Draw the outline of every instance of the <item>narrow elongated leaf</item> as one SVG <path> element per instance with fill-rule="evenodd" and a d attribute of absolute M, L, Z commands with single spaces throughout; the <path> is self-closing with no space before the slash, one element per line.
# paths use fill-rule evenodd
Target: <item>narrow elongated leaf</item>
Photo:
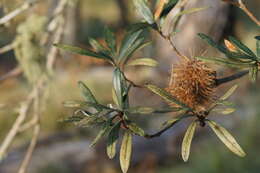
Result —
<path fill-rule="evenodd" d="M 189 126 L 185 134 L 184 138 L 182 142 L 182 157 L 185 162 L 188 161 L 189 156 L 190 152 L 190 148 L 191 144 L 193 138 L 197 123 L 196 121 L 193 121 Z"/>
<path fill-rule="evenodd" d="M 114 88 L 112 88 L 112 98 L 114 102 L 117 106 L 120 106 L 119 103 L 117 96 L 117 95 Z"/>
<path fill-rule="evenodd" d="M 228 101 L 218 100 L 216 104 L 226 106 L 233 106 L 234 108 L 235 104 L 233 103 Z"/>
<path fill-rule="evenodd" d="M 241 42 L 235 38 L 231 36 L 230 35 L 229 39 L 235 46 L 243 51 L 247 54 L 251 56 L 253 60 L 256 60 L 256 56 L 253 51 L 252 51 L 245 45 Z"/>
<path fill-rule="evenodd" d="M 221 99 L 218 99 L 223 101 L 227 99 L 233 94 L 236 89 L 237 89 L 238 85 L 237 84 L 233 86 L 221 97 L 219 98 Z"/>
<path fill-rule="evenodd" d="M 141 34 L 142 32 L 142 30 L 141 30 L 134 32 L 135 33 L 130 32 L 125 36 L 122 42 L 119 53 L 119 60 L 120 60 L 125 57 L 126 57 L 126 53 L 130 51 L 129 50 L 136 41 Z"/>
<path fill-rule="evenodd" d="M 215 63 L 221 65 L 223 65 L 234 68 L 249 68 L 253 66 L 253 64 L 249 63 L 236 62 L 226 58 L 210 57 L 203 57 L 200 56 L 196 57 L 196 58 L 205 62 Z"/>
<path fill-rule="evenodd" d="M 145 46 L 147 44 L 144 42 L 145 38 L 143 37 L 142 37 L 138 39 L 131 45 L 133 46 L 129 47 L 129 49 L 125 52 L 124 57 L 121 58 L 120 63 L 123 64 L 127 63 L 127 62 L 135 51 L 141 47 Z"/>
<path fill-rule="evenodd" d="M 83 96 L 86 101 L 92 103 L 98 104 L 97 100 L 96 99 L 89 88 L 82 82 L 80 81 L 79 80 L 78 85 L 81 90 Z M 101 108 L 97 106 L 96 109 L 99 111 L 103 110 Z"/>
<path fill-rule="evenodd" d="M 149 90 L 163 98 L 164 100 L 170 103 L 174 103 L 180 106 L 189 110 L 190 110 L 192 109 L 188 107 L 188 106 L 183 103 L 182 103 L 175 98 L 166 91 L 163 89 L 151 84 L 146 84 L 145 87 L 149 89 Z"/>
<path fill-rule="evenodd" d="M 92 47 L 95 51 L 100 52 L 104 51 L 105 49 L 98 41 L 92 38 L 89 38 L 89 42 Z"/>
<path fill-rule="evenodd" d="M 113 77 L 113 84 L 114 88 L 117 98 L 119 106 L 122 108 L 126 105 L 123 105 L 126 103 L 125 100 L 126 99 L 128 98 L 125 98 L 126 94 L 126 90 L 127 88 L 125 79 L 121 71 L 119 71 L 121 70 L 117 68 L 114 70 Z"/>
<path fill-rule="evenodd" d="M 80 121 L 75 123 L 75 125 L 77 125 L 79 127 L 88 127 L 102 123 L 104 123 L 105 119 L 104 121 L 103 117 L 98 117 L 100 116 L 91 115 L 93 116 L 87 116 L 83 119 Z"/>
<path fill-rule="evenodd" d="M 83 49 L 81 48 L 68 45 L 60 44 L 55 44 L 53 45 L 64 50 L 69 51 L 69 52 L 78 54 L 92 57 L 106 60 L 110 60 L 112 59 L 108 57 L 103 55 L 104 54 L 97 53 L 93 51 L 85 49 Z"/>
<path fill-rule="evenodd" d="M 104 31 L 104 34 L 107 46 L 108 46 L 113 54 L 117 53 L 116 52 L 117 47 L 116 46 L 116 39 L 114 34 L 110 29 L 106 27 Z"/>
<path fill-rule="evenodd" d="M 107 122 L 103 124 L 102 128 L 99 132 L 97 136 L 95 138 L 90 145 L 90 147 L 94 146 L 102 137 L 106 135 L 106 132 L 107 134 L 109 130 L 110 131 L 112 127 L 111 126 L 111 121 L 108 120 Z"/>
<path fill-rule="evenodd" d="M 260 61 L 260 36 L 257 36 L 255 37 L 256 41 L 256 50 L 258 58 L 258 61 Z"/>
<path fill-rule="evenodd" d="M 135 0 L 133 1 L 136 8 L 139 14 L 150 24 L 151 24 L 155 23 L 153 15 L 149 7 L 148 6 L 147 1 L 145 0 Z"/>
<path fill-rule="evenodd" d="M 242 148 L 240 146 L 231 134 L 224 128 L 219 125 L 213 121 L 211 121 L 209 120 L 208 122 L 211 128 L 219 138 L 232 152 L 241 157 L 244 157 L 246 155 Z"/>
<path fill-rule="evenodd" d="M 257 78 L 258 72 L 258 66 L 255 66 L 249 69 L 249 76 L 252 82 L 255 82 Z"/>
<path fill-rule="evenodd" d="M 220 52 L 224 53 L 227 57 L 232 59 L 236 58 L 245 59 L 252 59 L 252 57 L 248 55 L 239 53 L 240 52 L 233 52 L 229 51 L 226 47 L 215 42 L 213 39 L 206 35 L 202 33 L 199 33 L 198 36 L 202 39 L 206 41 L 207 43 L 213 47 L 217 48 Z"/>
<path fill-rule="evenodd" d="M 118 124 L 115 124 L 109 133 L 108 137 L 107 148 L 106 147 L 107 151 L 107 154 L 110 159 L 114 158 L 114 157 L 116 154 L 116 145 L 119 137 L 120 123 L 116 123 Z"/>
<path fill-rule="evenodd" d="M 78 122 L 85 118 L 87 116 L 81 115 L 74 115 L 69 117 L 68 117 L 65 119 L 60 120 L 60 122 L 65 123 L 73 123 Z"/>
<path fill-rule="evenodd" d="M 234 108 L 226 108 L 222 109 L 215 109 L 212 111 L 220 113 L 225 115 L 233 113 L 235 110 Z"/>
<path fill-rule="evenodd" d="M 174 108 L 176 107 L 171 107 L 159 109 L 157 109 L 150 107 L 144 107 L 138 106 L 140 107 L 132 107 L 127 110 L 125 110 L 131 114 L 150 114 L 148 115 L 155 113 L 162 113 L 177 112 L 183 110 L 182 108 L 178 107 Z"/>
<path fill-rule="evenodd" d="M 218 50 L 225 54 L 228 52 L 230 52 L 222 45 L 217 44 L 214 40 L 205 34 L 201 33 L 198 33 L 198 36 L 202 39 L 204 40 L 213 47 L 217 48 Z"/>
<path fill-rule="evenodd" d="M 203 7 L 199 8 L 192 8 L 185 10 L 182 11 L 175 16 L 174 19 L 178 18 L 180 16 L 193 13 L 201 11 L 210 8 L 208 7 Z"/>
<path fill-rule="evenodd" d="M 141 128 L 136 124 L 131 122 L 131 123 L 128 124 L 128 127 L 131 131 L 140 136 L 144 136 L 145 134 L 144 130 Z"/>
<path fill-rule="evenodd" d="M 129 33 L 132 33 L 137 31 L 146 29 L 150 27 L 153 27 L 153 25 L 149 24 L 146 22 L 139 22 L 141 23 L 136 23 L 132 24 L 126 28 Z"/>
<path fill-rule="evenodd" d="M 163 127 L 166 127 L 171 126 L 176 123 L 180 120 L 179 118 L 176 118 L 168 120 L 167 121 L 163 123 Z"/>
<path fill-rule="evenodd" d="M 140 59 L 136 59 L 128 63 L 127 66 L 138 66 L 142 65 L 145 66 L 149 66 L 154 67 L 158 65 L 158 62 L 156 60 L 149 58 L 138 58 Z"/>
<path fill-rule="evenodd" d="M 120 152 L 120 165 L 123 173 L 126 173 L 129 167 L 131 158 L 132 148 L 132 136 L 130 132 L 126 131 L 124 134 L 122 141 Z"/>
<path fill-rule="evenodd" d="M 112 110 L 114 110 L 104 105 L 96 103 L 81 101 L 65 101 L 64 103 L 63 101 L 63 105 L 64 107 L 75 108 L 82 108 L 93 107 L 97 109 L 101 109 Z"/>

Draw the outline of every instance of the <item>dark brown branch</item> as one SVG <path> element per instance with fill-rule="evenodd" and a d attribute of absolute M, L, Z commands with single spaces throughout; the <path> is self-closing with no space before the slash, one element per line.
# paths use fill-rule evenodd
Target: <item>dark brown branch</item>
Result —
<path fill-rule="evenodd" d="M 183 119 L 186 118 L 191 117 L 194 115 L 192 114 L 186 114 L 189 112 L 185 112 L 185 113 L 180 115 L 179 117 L 178 115 L 179 119 L 178 119 L 165 127 L 159 131 L 153 134 L 146 134 L 144 137 L 149 139 L 152 138 L 161 136 L 162 134 L 172 127 L 177 123 Z"/>
<path fill-rule="evenodd" d="M 216 86 L 218 86 L 225 83 L 238 79 L 248 74 L 249 72 L 249 70 L 243 70 L 245 71 L 241 71 L 232 75 L 222 78 L 216 79 Z"/>

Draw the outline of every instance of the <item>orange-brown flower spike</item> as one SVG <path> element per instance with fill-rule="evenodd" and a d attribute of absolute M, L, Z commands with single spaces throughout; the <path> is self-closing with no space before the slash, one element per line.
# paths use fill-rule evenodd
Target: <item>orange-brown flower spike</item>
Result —
<path fill-rule="evenodd" d="M 180 101 L 184 103 L 197 111 L 200 111 L 206 107 L 210 103 L 213 101 L 214 92 L 216 87 L 215 81 L 216 79 L 216 72 L 210 68 L 203 62 L 199 60 L 193 58 L 186 60 L 182 60 L 177 64 L 173 65 L 171 73 L 170 81 L 169 86 L 165 89 L 169 92 Z M 176 106 L 175 104 L 171 106 Z"/>

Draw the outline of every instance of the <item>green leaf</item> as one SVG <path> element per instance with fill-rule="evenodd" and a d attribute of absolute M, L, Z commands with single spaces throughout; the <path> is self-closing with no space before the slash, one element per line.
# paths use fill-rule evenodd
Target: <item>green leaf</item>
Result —
<path fill-rule="evenodd" d="M 140 59 L 136 59 L 128 63 L 127 66 L 140 66 L 138 65 L 149 66 L 154 67 L 158 65 L 158 62 L 156 60 L 149 58 L 138 58 Z"/>
<path fill-rule="evenodd" d="M 75 115 L 68 117 L 65 119 L 61 120 L 62 123 L 73 123 L 78 122 L 85 118 L 87 116 L 81 115 Z"/>
<path fill-rule="evenodd" d="M 81 48 L 68 45 L 60 44 L 55 44 L 53 45 L 57 47 L 73 53 L 83 55 L 92 57 L 101 59 L 108 60 L 111 62 L 112 59 L 109 57 L 102 55 L 104 54 L 97 53 L 93 51 L 85 49 L 83 49 Z"/>
<path fill-rule="evenodd" d="M 178 107 L 171 107 L 160 109 L 155 109 L 151 107 L 145 107 L 139 106 L 137 107 L 132 107 L 126 110 L 128 112 L 131 114 L 147 114 L 158 113 L 162 113 L 177 112 L 183 110 L 182 108 Z"/>
<path fill-rule="evenodd" d="M 164 100 L 170 103 L 174 103 L 182 107 L 182 108 L 186 108 L 188 110 L 192 110 L 192 109 L 188 107 L 188 106 L 183 103 L 182 103 L 175 98 L 169 93 L 163 89 L 151 84 L 146 84 L 145 87 L 149 89 L 149 90 L 163 98 Z"/>
<path fill-rule="evenodd" d="M 256 60 L 256 56 L 253 51 L 252 51 L 245 45 L 241 42 L 235 38 L 231 36 L 230 35 L 229 39 L 235 46 L 243 51 L 247 54 L 251 56 L 251 59 Z"/>
<path fill-rule="evenodd" d="M 129 167 L 131 158 L 132 148 L 132 136 L 130 132 L 126 131 L 124 134 L 122 141 L 120 152 L 120 165 L 123 173 L 126 173 Z"/>
<path fill-rule="evenodd" d="M 113 77 L 113 84 L 114 88 L 117 98 L 120 108 L 124 109 L 128 107 L 128 89 L 126 81 L 123 74 L 122 73 L 119 68 L 117 68 L 114 70 Z"/>
<path fill-rule="evenodd" d="M 182 157 L 185 162 L 187 162 L 189 157 L 190 152 L 190 148 L 191 144 L 193 138 L 197 123 L 196 121 L 193 121 L 189 126 L 185 134 L 184 138 L 182 142 Z"/>
<path fill-rule="evenodd" d="M 255 37 L 256 41 L 256 50 L 258 58 L 258 62 L 260 59 L 260 36 L 257 36 Z"/>
<path fill-rule="evenodd" d="M 202 33 L 199 33 L 198 36 L 202 39 L 206 41 L 207 43 L 213 47 L 217 48 L 220 52 L 224 53 L 227 57 L 233 59 L 237 58 L 244 59 L 252 59 L 252 57 L 248 55 L 239 53 L 240 52 L 233 52 L 229 51 L 226 47 L 215 42 L 213 39 L 206 35 Z"/>
<path fill-rule="evenodd" d="M 99 132 L 97 136 L 95 138 L 90 145 L 90 147 L 93 147 L 102 137 L 106 135 L 107 132 L 111 130 L 111 122 L 109 119 L 107 122 L 103 124 L 102 128 Z"/>
<path fill-rule="evenodd" d="M 117 49 L 116 44 L 116 38 L 114 34 L 110 29 L 106 27 L 104 31 L 105 40 L 107 45 L 110 49 L 113 54 L 115 54 Z"/>
<path fill-rule="evenodd" d="M 229 52 L 227 48 L 222 45 L 217 44 L 213 39 L 205 34 L 201 33 L 198 33 L 198 36 L 202 39 L 206 41 L 207 43 L 213 47 L 217 48 L 218 50 L 225 54 L 228 52 Z"/>
<path fill-rule="evenodd" d="M 178 118 L 172 118 L 174 119 L 167 120 L 167 121 L 163 123 L 163 127 L 166 127 L 171 126 L 176 123 L 181 119 Z"/>
<path fill-rule="evenodd" d="M 149 44 L 151 43 L 149 41 L 148 44 L 145 42 L 144 43 L 145 38 L 144 37 L 140 37 L 142 38 L 137 39 L 133 45 L 128 50 L 125 54 L 125 58 L 124 56 L 121 60 L 121 64 L 124 64 L 128 62 L 128 61 L 131 57 L 133 53 L 139 49 L 140 49 L 144 47 Z"/>
<path fill-rule="evenodd" d="M 136 32 L 140 30 L 142 30 L 146 29 L 150 27 L 153 27 L 153 25 L 149 24 L 146 22 L 138 22 L 140 23 L 135 23 L 130 25 L 130 26 L 126 28 L 127 30 L 127 32 L 131 33 Z"/>
<path fill-rule="evenodd" d="M 116 154 L 116 146 L 119 136 L 119 132 L 121 123 L 119 121 L 118 123 L 114 125 L 109 133 L 108 137 L 107 148 L 106 147 L 107 151 L 107 154 L 110 159 L 114 158 L 114 157 Z"/>
<path fill-rule="evenodd" d="M 221 65 L 225 65 L 229 67 L 236 68 L 249 68 L 253 66 L 251 63 L 246 63 L 238 62 L 240 63 L 231 60 L 231 59 L 224 58 L 212 57 L 203 57 L 200 56 L 196 57 L 196 58 L 205 62 L 215 63 Z"/>
<path fill-rule="evenodd" d="M 184 10 L 180 12 L 174 17 L 175 19 L 179 17 L 180 16 L 193 13 L 201 11 L 210 8 L 208 7 L 201 7 L 199 8 L 192 8 L 185 10 Z"/>
<path fill-rule="evenodd" d="M 131 122 L 132 123 L 130 123 L 127 125 L 130 130 L 136 134 L 140 136 L 144 136 L 145 134 L 144 130 L 141 128 L 136 124 Z"/>
<path fill-rule="evenodd" d="M 226 108 L 222 109 L 215 109 L 212 111 L 220 113 L 225 115 L 233 113 L 235 110 L 234 108 Z"/>
<path fill-rule="evenodd" d="M 101 117 L 93 115 L 94 116 L 85 116 L 85 118 L 81 120 L 80 121 L 75 123 L 76 126 L 81 127 L 89 127 L 93 125 L 98 125 L 96 124 L 104 123 L 105 119 L 104 121 L 103 117 Z"/>
<path fill-rule="evenodd" d="M 82 109 L 86 108 L 93 107 L 97 109 L 102 109 L 111 110 L 115 110 L 111 108 L 104 105 L 90 102 L 80 101 L 64 101 L 63 104 L 64 107 L 73 108 L 82 108 Z"/>
<path fill-rule="evenodd" d="M 249 69 L 249 76 L 252 82 L 255 82 L 257 80 L 258 70 L 258 66 L 257 65 Z"/>
<path fill-rule="evenodd" d="M 216 104 L 226 106 L 234 106 L 234 103 L 228 101 L 218 100 Z"/>
<path fill-rule="evenodd" d="M 138 39 L 142 32 L 142 30 L 139 30 L 139 31 L 132 33 L 133 32 L 128 32 L 126 36 L 125 36 L 123 40 L 120 48 L 119 55 L 118 59 L 120 60 L 123 59 L 129 55 L 129 50 L 133 48 L 132 47 Z"/>
<path fill-rule="evenodd" d="M 224 128 L 217 124 L 213 121 L 209 120 L 208 122 L 211 128 L 219 138 L 227 147 L 229 149 L 238 156 L 243 157 L 246 155 L 242 148 L 240 146 L 231 134 Z"/>
<path fill-rule="evenodd" d="M 114 88 L 112 88 L 112 98 L 114 103 L 118 106 L 120 106 L 117 96 L 117 95 Z"/>
<path fill-rule="evenodd" d="M 80 81 L 79 80 L 78 85 L 81 90 L 83 96 L 86 101 L 92 103 L 98 104 L 97 100 L 96 99 L 89 88 L 82 82 Z M 98 106 L 96 107 L 95 107 L 98 111 L 102 111 L 102 109 Z"/>
<path fill-rule="evenodd" d="M 136 8 L 139 14 L 150 24 L 151 24 L 155 23 L 153 15 L 149 7 L 148 6 L 147 1 L 143 0 L 135 0 L 133 1 Z"/>
<path fill-rule="evenodd" d="M 92 38 L 89 38 L 89 42 L 93 49 L 98 52 L 100 53 L 104 53 L 102 52 L 106 49 L 102 46 L 104 45 L 102 45 L 96 40 Z M 106 56 L 105 54 L 104 56 Z"/>
<path fill-rule="evenodd" d="M 220 98 L 219 100 L 223 101 L 227 99 L 233 94 L 236 89 L 237 89 L 238 85 L 237 84 L 233 86 L 221 97 Z"/>

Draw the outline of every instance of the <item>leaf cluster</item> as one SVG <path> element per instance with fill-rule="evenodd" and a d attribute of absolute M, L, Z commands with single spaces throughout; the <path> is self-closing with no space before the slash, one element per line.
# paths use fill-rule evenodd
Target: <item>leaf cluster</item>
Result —
<path fill-rule="evenodd" d="M 191 118 L 192 122 L 187 129 L 182 142 L 182 156 L 184 161 L 188 160 L 192 141 L 195 131 L 198 125 L 202 127 L 208 125 L 225 145 L 234 153 L 242 157 L 246 154 L 229 132 L 212 120 L 208 118 L 211 112 L 217 112 L 223 114 L 229 114 L 235 111 L 233 104 L 227 100 L 237 88 L 237 84 L 231 88 L 204 111 L 197 112 L 177 99 L 164 89 L 152 84 L 146 84 L 138 85 L 126 77 L 125 71 L 125 67 L 141 65 L 154 67 L 158 64 L 154 59 L 148 58 L 143 58 L 133 59 L 133 54 L 150 43 L 146 41 L 145 32 L 149 29 L 156 30 L 163 38 L 168 39 L 175 32 L 173 29 L 169 35 L 162 30 L 166 28 L 172 28 L 166 21 L 167 17 L 171 17 L 171 21 L 177 22 L 179 17 L 185 14 L 193 13 L 207 8 L 202 8 L 190 9 L 176 13 L 172 19 L 170 12 L 176 5 L 180 1 L 174 0 L 170 0 L 164 3 L 162 8 L 157 10 L 155 17 L 147 0 L 135 0 L 133 1 L 138 13 L 142 16 L 144 22 L 131 25 L 123 38 L 119 43 L 111 29 L 105 28 L 104 33 L 105 45 L 101 44 L 97 40 L 90 38 L 89 42 L 92 48 L 90 49 L 84 49 L 70 45 L 58 44 L 54 45 L 66 51 L 86 56 L 89 58 L 97 58 L 102 59 L 110 63 L 114 67 L 112 81 L 113 85 L 112 90 L 112 94 L 113 102 L 107 105 L 100 103 L 95 97 L 90 89 L 83 82 L 79 82 L 79 87 L 81 91 L 84 101 L 68 101 L 64 103 L 64 106 L 75 109 L 74 114 L 63 121 L 70 122 L 82 127 L 100 127 L 99 132 L 90 145 L 93 146 L 102 138 L 107 138 L 107 145 L 106 149 L 108 157 L 111 159 L 115 157 L 118 143 L 120 143 L 120 136 L 122 136 L 120 151 L 120 162 L 121 168 L 124 173 L 128 170 L 130 164 L 132 149 L 132 141 L 133 135 L 149 138 L 158 137 L 176 124 L 187 118 Z M 252 80 L 256 79 L 259 67 L 260 55 L 260 39 L 256 36 L 257 44 L 256 54 L 240 41 L 232 37 L 228 38 L 233 49 L 226 45 L 220 45 L 208 36 L 200 33 L 199 36 L 209 44 L 225 54 L 226 58 L 210 57 L 197 57 L 198 59 L 238 68 L 247 68 L 250 72 L 250 76 Z M 176 105 L 176 107 L 157 108 L 140 106 L 132 107 L 129 98 L 130 91 L 132 87 L 146 89 L 162 98 L 168 105 Z M 133 115 L 147 115 L 163 113 L 169 113 L 174 112 L 178 115 L 166 121 L 162 124 L 161 129 L 151 135 L 147 133 L 133 120 Z"/>

